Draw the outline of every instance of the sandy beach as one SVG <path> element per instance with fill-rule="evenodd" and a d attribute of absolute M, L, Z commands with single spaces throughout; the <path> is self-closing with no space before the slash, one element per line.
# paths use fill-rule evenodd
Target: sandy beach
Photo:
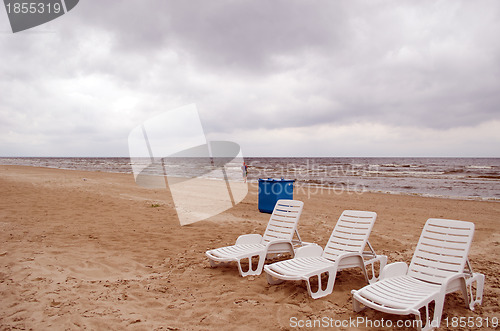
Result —
<path fill-rule="evenodd" d="M 270 215 L 258 212 L 256 188 L 252 185 L 245 199 L 234 207 L 206 220 L 180 227 L 170 192 L 160 189 L 148 189 L 137 186 L 132 175 L 16 166 L 0 166 L 0 329 L 66 330 L 70 329 L 193 330 L 237 329 L 244 330 L 266 329 L 275 330 L 293 328 L 291 321 L 317 320 L 325 317 L 340 321 L 362 317 L 373 320 L 408 319 L 368 310 L 358 313 L 353 312 L 350 290 L 364 287 L 365 282 L 360 270 L 346 270 L 338 273 L 333 294 L 318 300 L 310 298 L 303 283 L 286 282 L 279 285 L 268 285 L 264 275 L 241 278 L 235 265 L 211 269 L 204 254 L 206 250 L 232 244 L 240 234 L 263 233 Z M 404 261 L 409 262 L 423 226 L 429 217 L 473 221 L 477 227 L 469 258 L 475 271 L 486 275 L 483 303 L 473 312 L 465 307 L 462 297 L 457 293 L 447 296 L 443 317 L 500 318 L 500 230 L 500 203 L 370 193 L 356 194 L 327 192 L 298 192 L 294 198 L 305 202 L 304 210 L 298 227 L 302 240 L 325 245 L 340 213 L 347 209 L 374 211 L 379 214 L 369 241 L 378 253 L 388 255 L 389 262 Z M 458 330 L 442 323 L 441 329 Z"/>

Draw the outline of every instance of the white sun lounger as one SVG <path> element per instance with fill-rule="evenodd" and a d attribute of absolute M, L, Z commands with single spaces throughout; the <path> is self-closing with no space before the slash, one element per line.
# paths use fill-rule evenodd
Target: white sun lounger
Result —
<path fill-rule="evenodd" d="M 424 331 L 439 327 L 440 323 L 446 294 L 461 290 L 467 306 L 472 310 L 477 303 L 481 304 L 484 284 L 484 275 L 472 272 L 468 259 L 468 254 L 474 231 L 474 223 L 468 222 L 439 219 L 429 219 L 425 225 L 409 267 L 403 262 L 398 262 L 387 265 L 383 270 L 379 282 L 367 286 L 359 290 L 353 290 L 353 307 L 356 312 L 364 309 L 363 305 L 383 312 L 400 315 L 415 315 Z M 429 317 L 429 305 L 434 301 L 434 312 L 432 322 Z M 425 309 L 425 320 L 424 322 L 420 311 Z M 473 285 L 474 281 L 477 295 L 473 296 Z"/>
<path fill-rule="evenodd" d="M 307 284 L 308 291 L 312 298 L 316 299 L 332 293 L 337 272 L 343 269 L 357 267 L 361 268 L 367 281 L 371 283 L 376 281 L 375 262 L 380 262 L 380 270 L 386 265 L 387 257 L 383 255 L 376 255 L 368 241 L 369 236 L 374 224 L 377 215 L 373 212 L 346 210 L 341 215 L 324 250 L 317 244 L 308 245 L 297 249 L 294 259 L 277 262 L 264 267 L 269 284 L 278 284 L 285 280 L 304 280 Z M 369 279 L 365 268 L 371 264 L 373 278 Z M 311 289 L 311 280 L 317 277 L 317 290 Z M 322 276 L 326 272 L 328 279 L 326 284 L 322 284 Z M 370 251 L 364 251 L 367 244 Z"/>
<path fill-rule="evenodd" d="M 215 267 L 220 263 L 225 263 L 235 261 L 238 265 L 239 272 L 241 276 L 257 275 L 261 274 L 266 259 L 276 254 L 287 253 L 294 254 L 294 245 L 301 245 L 302 243 L 297 231 L 297 226 L 303 207 L 303 202 L 294 200 L 278 200 L 275 207 L 263 236 L 259 234 L 240 235 L 234 245 L 206 251 L 206 255 L 209 259 L 211 267 Z M 241 260 L 248 260 L 248 271 L 242 269 Z M 252 261 L 252 257 L 258 257 L 257 265 L 253 265 Z M 294 233 L 298 236 L 298 241 L 293 240 Z"/>

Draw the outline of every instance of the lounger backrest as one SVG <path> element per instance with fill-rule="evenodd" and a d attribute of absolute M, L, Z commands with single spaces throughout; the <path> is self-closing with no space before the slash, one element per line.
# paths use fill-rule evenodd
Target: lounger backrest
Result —
<path fill-rule="evenodd" d="M 454 274 L 463 272 L 467 259 L 474 232 L 474 223 L 461 221 L 438 219 L 430 219 L 426 222 L 408 270 L 408 275 L 424 281 L 440 284 L 448 277 Z"/>
<path fill-rule="evenodd" d="M 292 240 L 299 219 L 303 208 L 303 202 L 295 200 L 278 200 L 275 206 L 264 234 L 263 236 L 262 243 L 266 244 L 271 241 L 278 240 Z"/>
<path fill-rule="evenodd" d="M 323 252 L 323 257 L 335 261 L 338 256 L 345 253 L 353 252 L 362 253 L 364 249 L 369 236 L 377 216 L 375 212 L 347 210 L 342 213 Z"/>

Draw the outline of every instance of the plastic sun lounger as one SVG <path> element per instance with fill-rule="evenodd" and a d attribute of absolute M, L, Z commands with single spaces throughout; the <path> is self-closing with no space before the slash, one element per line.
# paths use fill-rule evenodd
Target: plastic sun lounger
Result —
<path fill-rule="evenodd" d="M 368 241 L 369 236 L 377 216 L 376 212 L 346 210 L 341 215 L 324 250 L 317 244 L 308 245 L 297 249 L 294 259 L 282 261 L 265 266 L 266 275 L 269 284 L 278 284 L 286 280 L 304 280 L 307 284 L 308 291 L 312 298 L 316 299 L 332 293 L 337 271 L 348 268 L 358 267 L 362 269 L 367 282 L 372 283 L 378 280 L 375 274 L 375 262 L 380 262 L 380 271 L 386 265 L 387 257 L 383 255 L 376 255 Z M 310 280 L 317 276 L 317 290 L 313 291 Z M 371 265 L 372 277 L 369 280 L 366 268 Z M 325 272 L 328 277 L 326 284 L 322 284 L 322 276 Z M 367 244 L 369 251 L 364 251 Z"/>
<path fill-rule="evenodd" d="M 440 323 L 446 294 L 461 290 L 467 306 L 472 310 L 477 303 L 481 304 L 484 285 L 484 274 L 473 273 L 468 258 L 468 252 L 472 241 L 474 230 L 474 224 L 469 222 L 439 219 L 429 219 L 424 227 L 409 267 L 403 262 L 398 262 L 387 265 L 383 270 L 379 282 L 367 286 L 359 290 L 353 290 L 353 307 L 356 312 L 368 307 L 387 313 L 402 315 L 414 314 L 424 331 L 439 327 Z M 429 317 L 429 306 L 434 301 L 434 312 L 432 322 Z M 420 311 L 425 309 L 425 326 Z M 476 282 L 476 296 L 473 296 L 473 282 Z"/>
<path fill-rule="evenodd" d="M 240 235 L 234 245 L 206 251 L 206 255 L 209 259 L 211 267 L 216 267 L 219 263 L 237 262 L 240 275 L 244 277 L 251 275 L 260 275 L 262 271 L 266 258 L 269 258 L 277 254 L 286 253 L 294 254 L 294 245 L 301 245 L 302 243 L 297 231 L 297 226 L 303 207 L 303 202 L 294 200 L 278 200 L 275 206 L 266 229 L 264 235 L 256 234 Z M 242 269 L 241 261 L 248 259 L 248 272 Z M 257 265 L 252 264 L 252 257 L 258 257 Z M 294 233 L 298 236 L 298 241 L 293 240 Z"/>

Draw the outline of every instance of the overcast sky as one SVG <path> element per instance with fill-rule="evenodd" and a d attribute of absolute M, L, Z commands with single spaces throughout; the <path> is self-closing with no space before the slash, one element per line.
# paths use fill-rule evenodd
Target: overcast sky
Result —
<path fill-rule="evenodd" d="M 75 8 L 63 16 L 39 27 L 13 34 L 4 8 L 0 8 L 0 156 L 128 156 L 128 135 L 137 126 L 158 114 L 190 104 L 196 103 L 207 140 L 231 140 L 241 145 L 244 156 L 500 156 L 500 1 L 290 1 L 203 1 L 81 1 Z"/>

